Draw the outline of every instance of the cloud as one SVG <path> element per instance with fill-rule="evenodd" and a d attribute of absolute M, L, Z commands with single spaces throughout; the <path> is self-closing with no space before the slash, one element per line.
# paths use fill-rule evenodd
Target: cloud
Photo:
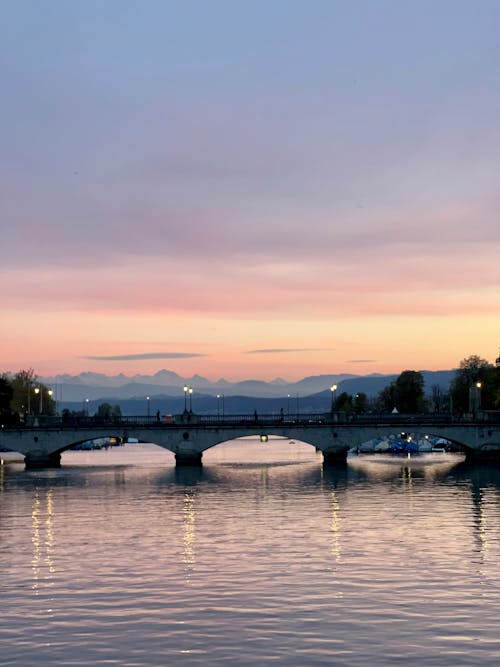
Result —
<path fill-rule="evenodd" d="M 122 355 L 102 356 L 85 356 L 81 358 L 96 361 L 129 361 L 153 359 L 172 359 L 183 358 L 204 357 L 209 355 L 198 353 L 163 352 L 157 353 L 146 353 Z"/>
<path fill-rule="evenodd" d="M 343 363 L 361 364 L 366 363 L 376 363 L 376 360 L 372 359 L 353 359 L 349 360 L 347 360 Z"/>
<path fill-rule="evenodd" d="M 294 353 L 315 352 L 319 352 L 332 351 L 332 348 L 272 348 L 268 349 L 263 349 L 249 350 L 244 353 L 247 354 L 270 354 L 279 353 L 277 354 L 286 353 Z"/>

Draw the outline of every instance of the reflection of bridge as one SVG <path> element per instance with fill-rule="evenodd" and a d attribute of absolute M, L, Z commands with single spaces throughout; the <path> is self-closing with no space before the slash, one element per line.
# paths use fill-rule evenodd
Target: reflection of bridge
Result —
<path fill-rule="evenodd" d="M 500 458 L 500 422 L 469 421 L 465 422 L 433 415 L 413 416 L 374 415 L 359 417 L 351 421 L 341 420 L 337 414 L 305 415 L 288 416 L 254 415 L 201 416 L 186 413 L 162 422 L 146 417 L 125 417 L 113 421 L 94 418 L 80 418 L 67 422 L 47 417 L 43 424 L 1 429 L 0 444 L 24 455 L 26 467 L 56 467 L 60 465 L 61 453 L 76 444 L 100 438 L 115 437 L 122 439 L 134 438 L 142 442 L 152 442 L 174 453 L 177 465 L 201 465 L 203 451 L 223 442 L 247 436 L 275 436 L 303 441 L 310 444 L 323 453 L 324 463 L 345 461 L 348 449 L 357 447 L 370 439 L 402 432 L 410 433 L 419 438 L 429 436 L 445 438 L 461 449 L 471 458 Z"/>

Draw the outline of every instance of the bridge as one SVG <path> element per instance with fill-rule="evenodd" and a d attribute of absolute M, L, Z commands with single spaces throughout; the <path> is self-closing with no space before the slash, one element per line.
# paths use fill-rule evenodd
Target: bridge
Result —
<path fill-rule="evenodd" d="M 23 455 L 27 468 L 48 467 L 60 467 L 61 453 L 80 443 L 105 438 L 117 438 L 124 442 L 130 437 L 142 442 L 151 442 L 174 453 L 177 465 L 200 465 L 204 451 L 223 442 L 247 436 L 259 436 L 264 443 L 270 435 L 306 442 L 322 452 L 324 464 L 345 462 L 349 449 L 358 447 L 369 440 L 403 432 L 410 433 L 418 439 L 426 436 L 444 438 L 466 453 L 467 458 L 500 460 L 500 419 L 493 419 L 483 415 L 481 419 L 462 421 L 446 415 L 362 415 L 349 419 L 340 413 L 312 414 L 290 416 L 286 415 L 201 415 L 186 412 L 163 421 L 148 417 L 124 417 L 107 421 L 96 417 L 80 417 L 69 421 L 48 417 L 15 427 L 3 427 L 0 431 L 0 445 Z"/>

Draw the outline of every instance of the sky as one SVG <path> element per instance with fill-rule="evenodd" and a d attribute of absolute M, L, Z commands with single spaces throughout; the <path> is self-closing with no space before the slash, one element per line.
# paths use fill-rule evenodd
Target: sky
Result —
<path fill-rule="evenodd" d="M 169 369 L 186 377 L 197 373 L 211 379 L 298 379 L 309 375 L 339 373 L 365 374 L 453 368 L 472 353 L 494 362 L 500 346 L 500 39 L 499 0 L 344 0 L 98 0 L 3 0 L 0 27 L 0 233 L 0 283 L 2 287 L 0 373 L 30 368 L 40 375 L 87 372 L 131 375 Z"/>

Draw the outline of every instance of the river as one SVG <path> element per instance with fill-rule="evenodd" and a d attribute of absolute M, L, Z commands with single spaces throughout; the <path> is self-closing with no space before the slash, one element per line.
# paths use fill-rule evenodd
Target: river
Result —
<path fill-rule="evenodd" d="M 345 468 L 323 468 L 321 455 L 304 443 L 273 440 L 265 444 L 248 439 L 226 443 L 206 452 L 202 469 L 175 469 L 173 455 L 150 444 L 132 444 L 99 451 L 66 451 L 60 469 L 33 471 L 11 462 L 0 467 L 1 614 L 0 619 L 0 666 L 118 666 L 122 667 L 214 665 L 361 666 L 500 665 L 500 467 L 466 465 L 457 454 L 429 454 L 407 460 L 378 455 L 350 457 Z"/>

